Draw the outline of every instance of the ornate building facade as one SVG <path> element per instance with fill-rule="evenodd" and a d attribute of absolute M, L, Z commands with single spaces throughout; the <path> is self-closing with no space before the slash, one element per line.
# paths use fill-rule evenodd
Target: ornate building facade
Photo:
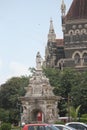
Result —
<path fill-rule="evenodd" d="M 73 1 L 66 15 L 65 11 L 66 13 L 66 6 L 64 2 L 64 0 L 62 0 L 61 9 L 62 19 L 62 23 L 63 39 L 56 39 L 56 35 L 53 27 L 53 23 L 51 19 L 50 22 L 50 29 L 49 29 L 47 45 L 45 53 L 45 63 L 46 67 L 53 67 L 61 69 L 68 67 L 77 69 L 78 70 L 82 70 L 87 68 L 87 0 L 73 0 Z"/>
<path fill-rule="evenodd" d="M 40 122 L 53 123 L 58 120 L 58 102 L 60 99 L 60 97 L 59 96 L 55 96 L 53 93 L 53 87 L 50 85 L 49 80 L 43 73 L 42 70 L 42 59 L 39 52 L 38 52 L 36 56 L 36 70 L 34 74 L 32 76 L 29 81 L 29 84 L 27 88 L 26 86 L 26 93 L 24 97 L 20 97 L 21 102 L 23 107 L 23 112 L 21 116 L 21 120 L 22 124 L 24 122 L 26 123 L 39 121 Z"/>

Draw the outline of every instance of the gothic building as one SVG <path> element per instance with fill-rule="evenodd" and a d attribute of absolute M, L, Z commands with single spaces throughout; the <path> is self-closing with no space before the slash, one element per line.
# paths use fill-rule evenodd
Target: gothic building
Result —
<path fill-rule="evenodd" d="M 68 67 L 77 69 L 78 70 L 82 70 L 87 68 L 87 0 L 73 0 L 71 5 L 67 13 L 66 12 L 66 6 L 64 2 L 64 0 L 62 0 L 61 9 L 62 28 L 63 34 L 63 39 L 56 39 L 56 35 L 54 29 L 52 20 L 50 20 L 50 26 L 48 35 L 48 39 L 46 48 L 45 53 L 45 61 L 46 67 L 53 67 L 61 69 Z"/>

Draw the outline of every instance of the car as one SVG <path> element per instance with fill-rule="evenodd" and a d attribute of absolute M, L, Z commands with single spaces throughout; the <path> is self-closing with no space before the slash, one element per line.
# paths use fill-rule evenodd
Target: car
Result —
<path fill-rule="evenodd" d="M 80 122 L 71 122 L 67 123 L 64 125 L 72 127 L 78 130 L 87 130 L 87 124 Z"/>
<path fill-rule="evenodd" d="M 50 124 L 44 124 L 46 123 L 42 124 L 44 123 L 41 124 L 38 123 L 34 124 L 25 124 L 22 129 L 23 130 L 60 130 L 54 126 Z"/>
<path fill-rule="evenodd" d="M 56 127 L 60 130 L 77 130 L 73 128 L 62 124 L 54 124 L 52 125 Z"/>

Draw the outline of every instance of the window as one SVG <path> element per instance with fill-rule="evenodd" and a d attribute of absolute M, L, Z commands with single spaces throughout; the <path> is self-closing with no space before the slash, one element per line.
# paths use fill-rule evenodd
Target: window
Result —
<path fill-rule="evenodd" d="M 86 29 L 82 29 L 81 32 L 82 34 L 86 34 Z"/>
<path fill-rule="evenodd" d="M 68 34 L 69 32 L 69 35 L 73 35 L 74 33 L 74 31 L 73 30 L 69 30 Z"/>
<path fill-rule="evenodd" d="M 83 56 L 83 62 L 86 63 L 87 63 L 87 53 L 84 53 Z"/>
<path fill-rule="evenodd" d="M 80 55 L 77 53 L 74 58 L 75 60 L 75 64 L 78 65 L 80 64 Z"/>

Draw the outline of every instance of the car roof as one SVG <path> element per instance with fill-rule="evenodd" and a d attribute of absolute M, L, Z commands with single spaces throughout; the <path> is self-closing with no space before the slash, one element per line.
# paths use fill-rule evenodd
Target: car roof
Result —
<path fill-rule="evenodd" d="M 87 124 L 86 124 L 82 122 L 68 122 L 70 123 L 66 123 L 65 125 L 74 124 L 81 124 L 87 127 Z"/>
<path fill-rule="evenodd" d="M 60 124 L 52 124 L 55 126 L 64 126 L 66 125 Z"/>
<path fill-rule="evenodd" d="M 24 124 L 27 126 L 46 126 L 50 124 L 43 123 L 45 124 L 33 123 L 35 124 L 32 123 L 30 124 Z"/>
<path fill-rule="evenodd" d="M 86 124 L 82 122 L 67 122 L 69 123 L 65 123 L 68 124 Z"/>

